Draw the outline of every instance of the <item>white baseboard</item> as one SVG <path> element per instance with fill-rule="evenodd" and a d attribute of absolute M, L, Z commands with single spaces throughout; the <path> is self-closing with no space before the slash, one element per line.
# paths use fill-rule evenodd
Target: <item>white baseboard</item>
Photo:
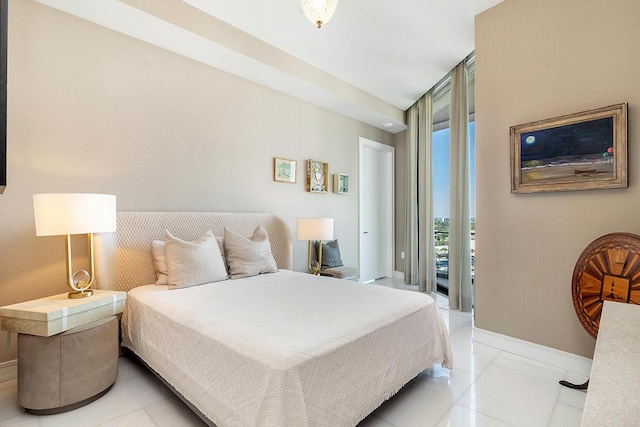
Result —
<path fill-rule="evenodd" d="M 590 376 L 592 359 L 526 341 L 474 327 L 473 332 L 473 341 L 478 343 L 483 344 L 521 356 L 588 377 Z"/>
<path fill-rule="evenodd" d="M 17 359 L 9 361 L 0 363 L 0 382 L 11 380 L 17 378 Z"/>
<path fill-rule="evenodd" d="M 394 271 L 393 274 L 393 278 L 398 279 L 404 279 L 404 273 L 399 271 Z"/>

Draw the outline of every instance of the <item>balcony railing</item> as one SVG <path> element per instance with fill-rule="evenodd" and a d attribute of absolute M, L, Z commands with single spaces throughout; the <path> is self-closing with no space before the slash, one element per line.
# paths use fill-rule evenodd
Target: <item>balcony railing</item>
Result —
<path fill-rule="evenodd" d="M 448 275 L 449 253 L 449 231 L 435 230 L 436 271 L 438 288 L 438 291 L 447 295 L 448 295 Z M 471 240 L 471 276 L 473 282 L 475 267 L 475 230 L 472 230 L 470 238 Z"/>

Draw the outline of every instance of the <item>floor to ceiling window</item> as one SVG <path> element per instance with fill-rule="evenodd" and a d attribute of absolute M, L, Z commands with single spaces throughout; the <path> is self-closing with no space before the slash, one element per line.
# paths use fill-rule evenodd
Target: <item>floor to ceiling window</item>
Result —
<path fill-rule="evenodd" d="M 450 76 L 446 76 L 435 88 L 433 104 L 433 150 L 432 157 L 435 245 L 436 253 L 437 291 L 448 295 L 449 240 L 450 160 L 450 131 L 449 126 Z M 472 278 L 475 265 L 474 257 L 475 243 L 475 103 L 474 90 L 475 86 L 473 60 L 473 55 L 468 61 L 469 130 L 471 197 L 470 203 L 471 221 L 471 258 Z"/>

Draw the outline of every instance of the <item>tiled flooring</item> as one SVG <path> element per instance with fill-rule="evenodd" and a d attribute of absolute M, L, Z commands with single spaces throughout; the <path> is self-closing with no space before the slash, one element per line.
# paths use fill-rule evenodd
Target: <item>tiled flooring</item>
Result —
<path fill-rule="evenodd" d="M 452 371 L 436 366 L 426 370 L 362 422 L 358 427 L 533 426 L 551 426 L 568 427 L 580 425 L 585 398 L 584 392 L 564 388 L 557 383 L 562 379 L 582 383 L 586 378 L 576 374 L 473 342 L 471 314 L 448 310 L 446 298 L 435 296 L 449 330 L 454 359 L 454 367 Z M 27 414 L 17 405 L 16 380 L 0 383 L 0 426 L 40 427 L 61 426 L 67 427 L 116 426 L 144 427 L 149 426 L 205 426 L 193 413 L 144 367 L 128 358 L 120 357 L 118 380 L 106 395 L 87 406 L 62 414 L 38 417 Z M 415 290 L 396 280 L 386 279 L 376 284 L 404 289 Z"/>

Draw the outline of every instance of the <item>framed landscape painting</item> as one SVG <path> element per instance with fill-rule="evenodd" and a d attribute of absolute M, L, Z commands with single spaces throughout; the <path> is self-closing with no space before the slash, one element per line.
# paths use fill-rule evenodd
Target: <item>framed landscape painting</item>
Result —
<path fill-rule="evenodd" d="M 295 183 L 296 181 L 297 172 L 296 161 L 287 159 L 279 158 L 275 157 L 274 160 L 274 181 L 280 182 Z"/>
<path fill-rule="evenodd" d="M 627 187 L 627 103 L 602 108 L 510 127 L 511 140 L 512 193 L 526 193 Z"/>

